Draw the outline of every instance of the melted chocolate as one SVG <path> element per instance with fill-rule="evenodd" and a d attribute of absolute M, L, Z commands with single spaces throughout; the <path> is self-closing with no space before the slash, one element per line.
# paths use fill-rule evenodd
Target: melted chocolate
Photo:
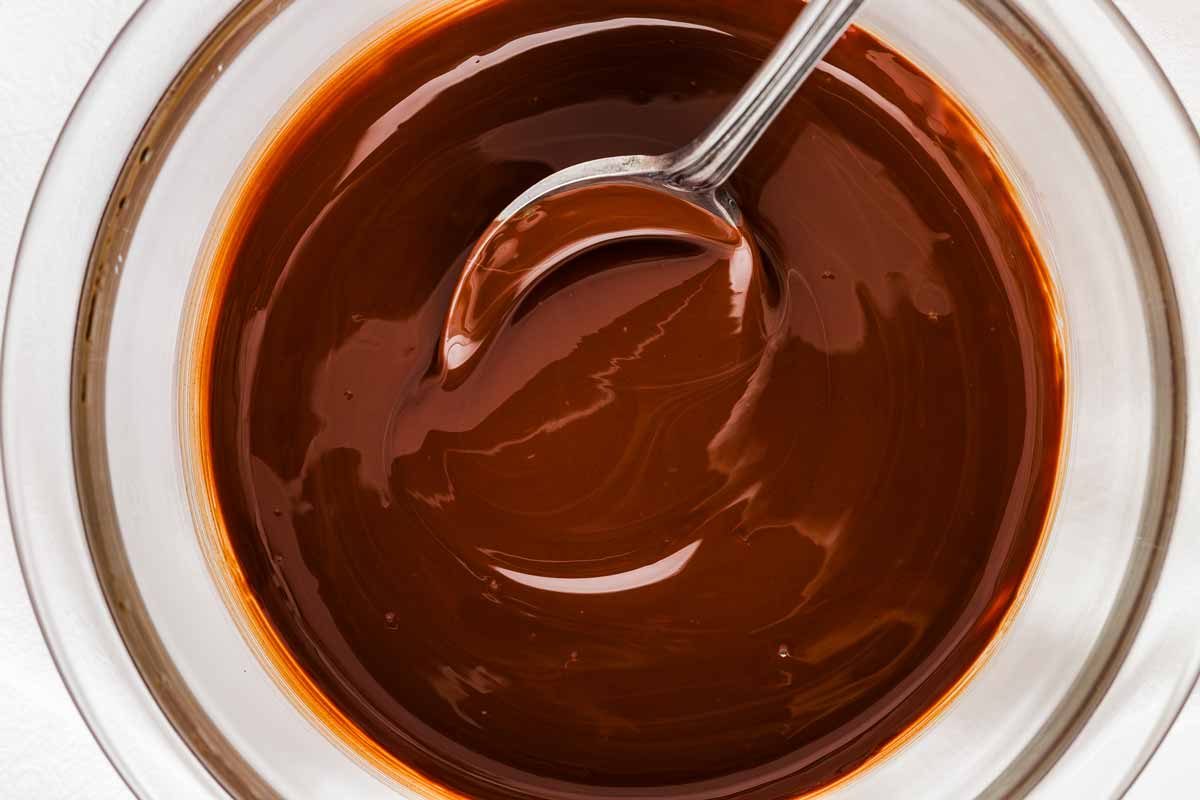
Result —
<path fill-rule="evenodd" d="M 406 27 L 344 73 L 334 99 L 302 108 L 251 173 L 223 247 L 222 280 L 208 372 L 212 482 L 247 591 L 302 669 L 349 723 L 437 788 L 482 798 L 799 796 L 851 773 L 915 725 L 970 672 L 1010 612 L 1038 548 L 1054 489 L 1063 419 L 1062 367 L 1043 269 L 1003 178 L 968 120 L 928 77 L 866 33 L 851 31 L 770 131 L 732 182 L 762 262 L 744 270 L 736 242 L 697 227 L 590 248 L 515 295 L 493 319 L 477 304 L 489 345 L 463 380 L 446 382 L 437 369 L 439 336 L 465 257 L 499 210 L 538 179 L 585 158 L 670 151 L 694 137 L 732 97 L 800 9 L 793 0 L 506 0 L 467 7 L 444 24 Z M 604 215 L 579 205 L 580 226 Z"/>

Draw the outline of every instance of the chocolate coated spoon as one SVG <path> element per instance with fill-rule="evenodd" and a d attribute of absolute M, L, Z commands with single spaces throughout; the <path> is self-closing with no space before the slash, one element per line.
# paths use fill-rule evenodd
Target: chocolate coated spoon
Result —
<path fill-rule="evenodd" d="M 741 213 L 731 195 L 722 187 L 764 132 L 843 33 L 866 0 L 809 0 L 803 12 L 734 102 L 698 139 L 678 150 L 661 156 L 629 155 L 588 161 L 556 172 L 532 186 L 503 209 L 470 253 L 450 304 L 440 343 L 440 368 L 448 386 L 459 382 L 497 327 L 497 322 L 537 283 L 557 266 L 597 242 L 650 237 L 663 230 L 658 220 L 647 219 L 644 224 L 626 224 L 564 244 L 559 256 L 520 260 L 520 233 L 546 214 L 570 205 L 559 200 L 566 194 L 606 185 L 636 185 L 668 195 L 662 208 L 678 220 L 689 213 L 715 216 L 735 230 L 741 228 Z"/>

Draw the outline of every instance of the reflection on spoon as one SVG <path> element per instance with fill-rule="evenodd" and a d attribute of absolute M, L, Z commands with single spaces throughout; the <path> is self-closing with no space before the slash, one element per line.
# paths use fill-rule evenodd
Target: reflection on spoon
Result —
<path fill-rule="evenodd" d="M 697 540 L 674 553 L 652 564 L 617 574 L 582 578 L 565 578 L 534 575 L 495 566 L 496 571 L 505 577 L 528 587 L 556 593 L 586 595 L 617 593 L 647 587 L 669 579 L 682 572 L 697 551 L 702 541 Z"/>

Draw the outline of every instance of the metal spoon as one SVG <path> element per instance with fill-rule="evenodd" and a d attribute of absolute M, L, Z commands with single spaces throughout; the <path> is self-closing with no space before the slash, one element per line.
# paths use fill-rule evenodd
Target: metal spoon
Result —
<path fill-rule="evenodd" d="M 534 206 L 562 193 L 602 183 L 640 183 L 682 198 L 738 228 L 742 217 L 733 197 L 722 187 L 786 104 L 850 25 L 852 18 L 867 0 L 809 0 L 805 8 L 769 57 L 727 110 L 698 139 L 676 151 L 658 156 L 632 155 L 605 158 L 577 164 L 546 177 L 521 194 L 500 213 L 469 256 L 451 302 L 440 343 L 441 366 L 445 377 L 465 369 L 482 344 L 471 321 L 479 315 L 472 311 L 480 289 L 488 245 L 506 233 L 506 226 Z M 553 263 L 523 274 L 501 296 L 512 303 L 555 267 Z"/>

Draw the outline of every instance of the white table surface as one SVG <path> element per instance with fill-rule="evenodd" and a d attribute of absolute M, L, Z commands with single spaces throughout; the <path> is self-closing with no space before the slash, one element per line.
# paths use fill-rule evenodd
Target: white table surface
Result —
<path fill-rule="evenodd" d="M 6 298 L 22 224 L 50 149 L 74 101 L 110 41 L 136 7 L 140 0 L 0 0 L 0 297 Z M 130 800 L 131 795 L 90 736 L 55 671 L 32 615 L 13 548 L 4 501 L 0 494 L 0 800 Z M 1191 110 L 1194 119 L 1200 121 L 1200 3 L 1195 0 L 1117 0 L 1119 4 L 1149 44 Z M 1129 796 L 1133 800 L 1173 800 L 1200 796 L 1200 696 L 1198 692 Z"/>

